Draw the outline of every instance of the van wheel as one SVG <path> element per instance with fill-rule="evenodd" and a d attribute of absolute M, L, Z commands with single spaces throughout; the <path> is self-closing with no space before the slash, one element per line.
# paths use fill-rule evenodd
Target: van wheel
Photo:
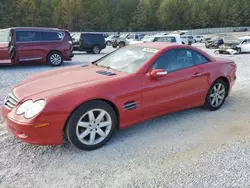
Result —
<path fill-rule="evenodd" d="M 95 45 L 94 45 L 92 49 L 92 52 L 95 54 L 99 54 L 100 52 L 101 51 L 99 46 Z"/>
<path fill-rule="evenodd" d="M 51 52 L 48 56 L 47 59 L 47 63 L 52 66 L 60 66 L 63 62 L 63 58 L 61 54 L 62 53 L 57 52 L 53 51 L 55 52 Z"/>

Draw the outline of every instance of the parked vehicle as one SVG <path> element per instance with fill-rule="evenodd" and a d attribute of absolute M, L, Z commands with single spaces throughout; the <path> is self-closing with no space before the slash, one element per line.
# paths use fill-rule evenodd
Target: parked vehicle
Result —
<path fill-rule="evenodd" d="M 12 28 L 0 30 L 0 64 L 5 65 L 20 64 L 33 62 L 34 63 L 46 63 L 53 66 L 59 66 L 65 61 L 70 61 L 73 56 L 72 50 L 73 50 L 72 40 L 70 35 L 68 31 L 55 28 L 50 28 L 28 27 L 16 27 Z"/>
<path fill-rule="evenodd" d="M 203 41 L 203 36 L 199 35 L 195 35 L 197 36 L 194 36 L 195 43 L 198 42 L 202 43 Z"/>
<path fill-rule="evenodd" d="M 79 42 L 81 33 L 70 33 L 71 39 L 72 37 L 73 45 L 79 45 Z"/>
<path fill-rule="evenodd" d="M 58 70 L 40 73 L 29 77 L 20 84 L 16 85 L 6 98 L 1 112 L 6 121 L 7 128 L 19 139 L 31 144 L 42 145 L 57 145 L 62 144 L 64 134 L 75 147 L 85 150 L 92 150 L 103 146 L 111 137 L 117 129 L 122 129 L 147 120 L 166 114 L 194 107 L 205 106 L 212 111 L 220 109 L 231 90 L 236 80 L 236 64 L 231 60 L 215 58 L 195 47 L 173 43 L 141 43 L 143 44 L 128 45 L 113 52 L 88 65 L 74 66 Z"/>
<path fill-rule="evenodd" d="M 105 39 L 103 33 L 96 33 L 88 32 L 84 32 L 80 34 L 79 45 L 75 44 L 74 47 L 74 51 L 86 51 L 88 53 L 99 54 L 101 51 L 102 50 L 106 48 L 106 44 Z"/>
<path fill-rule="evenodd" d="M 237 47 L 238 47 L 238 53 L 244 53 L 248 52 L 249 54 L 250 50 L 250 38 L 248 39 L 246 39 L 240 43 Z"/>
<path fill-rule="evenodd" d="M 176 43 L 183 44 L 180 36 L 178 35 L 155 35 L 153 36 L 146 36 L 140 41 L 134 41 L 129 43 L 132 44 L 141 43 L 150 42 L 165 42 Z"/>
<path fill-rule="evenodd" d="M 208 36 L 206 37 L 204 43 L 205 41 L 205 47 L 208 48 L 218 48 L 223 42 L 223 37 L 225 37 L 229 34 L 215 34 L 217 35 Z"/>
<path fill-rule="evenodd" d="M 181 35 L 182 42 L 187 45 L 193 45 L 191 44 L 195 43 L 193 36 L 185 35 Z"/>
<path fill-rule="evenodd" d="M 189 45 L 189 41 L 188 37 L 184 35 L 180 35 L 182 43 L 186 45 Z"/>
<path fill-rule="evenodd" d="M 121 35 L 119 38 L 112 40 L 112 46 L 113 48 L 117 48 L 117 47 L 121 48 L 127 45 L 129 45 L 130 41 L 129 39 L 128 41 L 129 34 L 123 34 L 125 35 Z"/>
<path fill-rule="evenodd" d="M 123 35 L 122 35 L 118 38 L 113 41 L 112 44 L 113 48 L 117 48 L 118 47 L 120 48 L 130 44 L 131 42 L 133 43 L 135 41 L 139 41 L 141 40 L 141 36 L 138 34 L 125 34 Z"/>
<path fill-rule="evenodd" d="M 221 53 L 221 54 L 226 52 L 227 53 L 233 54 L 240 53 L 241 49 L 239 46 L 240 44 L 240 39 L 237 37 L 233 35 L 228 35 L 224 37 L 220 40 L 223 40 L 222 44 L 218 46 L 218 52 Z"/>
<path fill-rule="evenodd" d="M 118 36 L 120 35 L 111 35 L 105 39 L 106 45 L 108 46 L 112 45 L 112 41 L 114 38 L 114 40 L 120 37 Z"/>

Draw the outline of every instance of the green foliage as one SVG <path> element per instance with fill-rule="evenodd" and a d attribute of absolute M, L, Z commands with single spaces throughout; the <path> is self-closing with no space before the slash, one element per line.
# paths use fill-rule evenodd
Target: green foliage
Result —
<path fill-rule="evenodd" d="M 35 26 L 54 27 L 65 28 L 74 31 L 121 31 L 168 30 L 198 28 L 215 27 L 240 26 L 246 26 L 250 25 L 250 0 L 160 0 L 0 0 L 0 28 L 4 28 L 16 26 Z"/>

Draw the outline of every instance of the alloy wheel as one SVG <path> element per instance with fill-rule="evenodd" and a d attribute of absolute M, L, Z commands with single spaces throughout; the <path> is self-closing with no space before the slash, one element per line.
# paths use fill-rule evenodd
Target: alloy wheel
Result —
<path fill-rule="evenodd" d="M 50 57 L 50 61 L 52 65 L 59 65 L 61 63 L 62 59 L 60 55 L 58 54 L 52 54 Z"/>
<path fill-rule="evenodd" d="M 99 54 L 100 52 L 100 50 L 98 46 L 94 46 L 93 49 L 94 54 Z"/>
<path fill-rule="evenodd" d="M 102 109 L 94 109 L 85 113 L 79 120 L 76 127 L 76 135 L 80 142 L 87 145 L 95 145 L 100 143 L 101 142 L 108 136 L 110 131 L 111 131 L 112 121 L 111 117 L 108 112 Z"/>
<path fill-rule="evenodd" d="M 215 84 L 210 93 L 210 100 L 211 104 L 213 107 L 217 107 L 221 105 L 222 104 L 224 100 L 226 95 L 226 91 L 225 87 L 222 83 L 219 83 Z"/>

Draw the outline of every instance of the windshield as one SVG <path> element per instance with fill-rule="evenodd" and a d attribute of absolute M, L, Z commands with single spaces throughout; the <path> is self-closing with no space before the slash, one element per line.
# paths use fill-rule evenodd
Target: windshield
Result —
<path fill-rule="evenodd" d="M 9 42 L 10 31 L 8 30 L 4 30 L 0 31 L 0 42 Z"/>
<path fill-rule="evenodd" d="M 158 52 L 158 50 L 153 48 L 149 48 L 138 46 L 126 46 L 116 51 L 104 58 L 98 61 L 97 61 L 96 65 L 98 66 L 105 67 L 119 71 L 127 73 L 134 73 L 140 69 L 145 63 L 148 60 L 156 53 Z"/>
<path fill-rule="evenodd" d="M 142 41 L 145 42 L 153 42 L 153 41 L 155 37 L 149 36 L 144 36 L 146 37 L 142 38 Z"/>

